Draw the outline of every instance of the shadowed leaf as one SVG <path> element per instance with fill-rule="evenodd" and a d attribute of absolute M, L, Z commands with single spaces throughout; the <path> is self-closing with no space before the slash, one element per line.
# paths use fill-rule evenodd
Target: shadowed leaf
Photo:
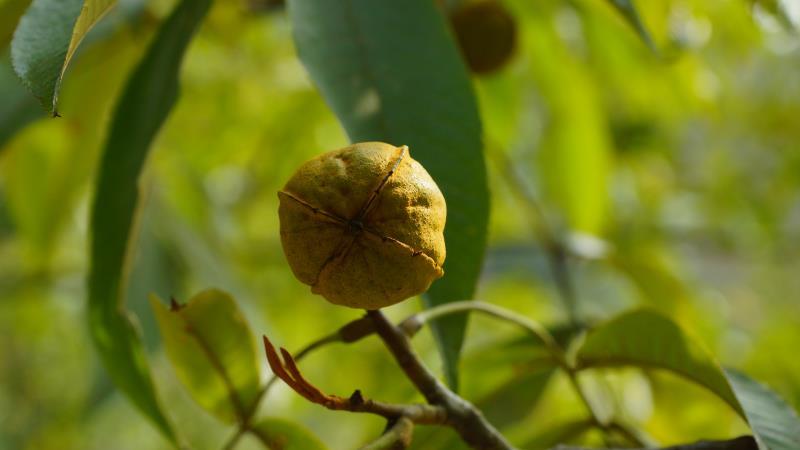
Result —
<path fill-rule="evenodd" d="M 599 326 L 590 332 L 577 354 L 577 363 L 580 368 L 617 366 L 626 365 L 665 369 L 696 382 L 712 391 L 743 416 L 743 412 L 720 366 L 704 346 L 689 336 L 672 320 L 651 310 L 636 310 L 631 312 L 624 313 Z"/>

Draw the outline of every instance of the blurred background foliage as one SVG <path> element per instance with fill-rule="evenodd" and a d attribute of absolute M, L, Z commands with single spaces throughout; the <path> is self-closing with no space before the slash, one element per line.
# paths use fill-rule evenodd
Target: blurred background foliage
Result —
<path fill-rule="evenodd" d="M 604 0 L 504 0 L 519 30 L 513 58 L 504 66 L 474 79 L 482 114 L 492 199 L 489 246 L 477 297 L 521 312 L 555 328 L 565 323 L 568 316 L 558 298 L 539 235 L 543 213 L 554 232 L 572 244 L 568 265 L 576 291 L 578 317 L 591 323 L 642 303 L 665 312 L 699 336 L 724 365 L 738 367 L 770 385 L 796 408 L 800 407 L 800 301 L 800 83 L 800 44 L 794 26 L 800 23 L 800 7 L 793 1 L 653 0 L 636 2 L 654 49 Z M 285 262 L 279 242 L 276 192 L 298 165 L 313 155 L 348 144 L 346 136 L 297 60 L 285 11 L 267 1 L 217 1 L 188 53 L 181 75 L 182 96 L 155 144 L 142 185 L 146 193 L 128 293 L 128 306 L 137 316 L 149 352 L 158 389 L 176 425 L 194 449 L 218 449 L 233 430 L 199 409 L 180 385 L 164 353 L 147 294 L 184 299 L 210 286 L 233 293 L 253 330 L 292 350 L 360 315 L 358 311 L 331 306 L 295 280 Z M 27 1 L 0 1 L 0 449 L 169 448 L 168 444 L 111 384 L 91 346 L 85 323 L 88 211 L 96 166 L 112 108 L 128 75 L 174 2 L 164 0 L 123 0 L 89 35 L 65 76 L 58 119 L 50 119 L 12 74 L 7 41 Z M 515 444 L 543 445 L 542 433 L 582 417 L 582 408 L 563 375 L 556 376 L 513 343 L 519 333 L 507 326 L 475 316 L 470 322 L 462 366 L 462 394 L 486 408 Z M 666 373 L 630 370 L 593 370 L 586 382 L 619 413 L 664 444 L 746 434 L 747 425 L 707 391 Z M 348 346 L 332 346 L 303 362 L 304 373 L 324 391 L 345 395 L 357 387 L 373 398 L 406 401 L 417 397 L 375 338 Z M 380 418 L 330 412 L 308 403 L 283 386 L 275 386 L 260 408 L 265 415 L 302 421 L 334 449 L 354 448 L 383 428 Z M 451 432 L 419 428 L 414 448 L 453 448 Z M 428 365 L 441 367 L 430 334 L 421 333 L 414 341 Z M 387 309 L 398 320 L 420 308 L 411 300 Z M 600 434 L 589 430 L 578 442 L 602 444 Z M 258 448 L 246 438 L 241 448 Z"/>

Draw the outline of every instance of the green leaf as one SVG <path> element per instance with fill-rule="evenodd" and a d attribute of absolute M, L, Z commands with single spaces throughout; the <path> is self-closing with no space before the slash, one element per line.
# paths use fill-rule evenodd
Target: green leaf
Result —
<path fill-rule="evenodd" d="M 725 373 L 743 409 L 761 450 L 793 450 L 800 449 L 800 419 L 794 410 L 771 390 L 740 372 L 726 368 Z"/>
<path fill-rule="evenodd" d="M 283 419 L 271 418 L 265 418 L 256 423 L 251 429 L 252 433 L 268 448 L 274 450 L 326 450 L 327 448 L 317 437 L 304 427 L 289 421 Z"/>
<path fill-rule="evenodd" d="M 637 310 L 620 315 L 590 332 L 577 354 L 578 369 L 597 367 L 628 365 L 669 370 L 707 388 L 726 402 L 749 423 L 759 443 L 760 450 L 792 450 L 800 448 L 800 421 L 796 412 L 773 392 L 741 373 L 731 369 L 723 370 L 708 351 L 668 318 L 650 310 Z"/>
<path fill-rule="evenodd" d="M 633 0 L 608 0 L 611 5 L 616 9 L 633 28 L 643 41 L 651 50 L 655 51 L 656 48 L 646 27 L 641 19 L 633 2 Z"/>
<path fill-rule="evenodd" d="M 16 72 L 28 88 L 50 112 L 57 116 L 58 93 L 66 69 L 79 44 L 93 26 L 115 1 L 112 0 L 34 0 L 20 21 L 13 38 L 11 47 L 13 64 Z"/>
<path fill-rule="evenodd" d="M 210 0 L 184 0 L 176 8 L 162 26 L 146 54 L 131 76 L 115 110 L 100 167 L 91 216 L 91 262 L 88 285 L 89 291 L 88 305 L 90 334 L 106 369 L 115 383 L 147 417 L 155 423 L 163 434 L 174 442 L 175 435 L 159 404 L 140 338 L 124 308 L 125 279 L 127 274 L 126 261 L 135 230 L 134 221 L 139 202 L 138 185 L 140 173 L 152 142 L 178 96 L 178 72 L 183 54 L 192 36 L 210 6 Z"/>
<path fill-rule="evenodd" d="M 207 290 L 195 296 L 184 306 L 174 305 L 168 310 L 154 294 L 150 299 L 168 356 L 178 376 L 196 402 L 222 420 L 232 423 L 247 416 L 258 396 L 259 388 L 259 377 L 254 338 L 244 317 L 231 296 L 218 290 Z"/>
<path fill-rule="evenodd" d="M 621 314 L 590 332 L 577 353 L 577 368 L 602 367 L 628 365 L 669 370 L 707 388 L 716 394 L 744 417 L 744 413 L 722 369 L 712 355 L 699 343 L 684 332 L 678 325 L 668 318 L 656 312 L 644 309 Z"/>
<path fill-rule="evenodd" d="M 481 139 L 481 127 L 475 97 L 467 72 L 441 14 L 431 0 L 398 0 L 390 2 L 377 2 L 370 0 L 289 0 L 289 11 L 300 58 L 353 141 L 379 140 L 397 145 L 408 144 L 412 156 L 422 163 L 439 185 L 447 201 L 448 216 L 445 234 L 448 256 L 444 266 L 445 276 L 434 284 L 423 298 L 427 306 L 472 298 L 483 258 L 488 217 L 488 193 Z M 442 319 L 433 325 L 434 334 L 445 363 L 445 373 L 451 386 L 457 388 L 457 368 L 467 316 Z"/>

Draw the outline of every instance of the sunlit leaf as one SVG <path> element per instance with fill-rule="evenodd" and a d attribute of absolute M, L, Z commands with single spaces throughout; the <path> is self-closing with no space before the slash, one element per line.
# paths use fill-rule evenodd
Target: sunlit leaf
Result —
<path fill-rule="evenodd" d="M 699 343 L 684 332 L 678 325 L 668 318 L 651 310 L 636 310 L 618 316 L 591 331 L 577 353 L 577 364 L 581 368 L 628 365 L 669 370 L 709 389 L 742 415 L 744 413 L 720 366 L 711 354 Z"/>
<path fill-rule="evenodd" d="M 725 373 L 735 393 L 744 410 L 747 419 L 762 450 L 789 450 L 800 449 L 800 419 L 795 411 L 784 401 L 768 388 L 736 370 L 726 369 Z"/>
<path fill-rule="evenodd" d="M 326 450 L 327 448 L 317 437 L 304 427 L 295 423 L 283 419 L 271 418 L 266 418 L 257 422 L 251 429 L 253 434 L 269 449 L 274 450 L 278 449 L 283 450 Z"/>
<path fill-rule="evenodd" d="M 232 298 L 226 293 L 216 290 L 207 290 L 195 296 L 179 308 L 176 303 L 171 310 L 164 306 L 163 302 L 154 295 L 149 298 L 156 317 L 166 350 L 178 377 L 198 404 L 221 419 L 230 423 L 247 416 L 259 392 L 259 377 L 254 338 L 243 315 Z"/>
<path fill-rule="evenodd" d="M 138 333 L 125 310 L 123 293 L 125 288 L 127 254 L 135 231 L 134 220 L 139 201 L 138 188 L 139 177 L 150 146 L 176 99 L 178 94 L 178 72 L 183 54 L 193 34 L 210 6 L 210 0 L 184 0 L 165 21 L 148 51 L 130 78 L 115 111 L 101 164 L 91 216 L 91 261 L 88 305 L 90 333 L 106 369 L 115 383 L 145 415 L 149 417 L 169 439 L 175 440 L 174 433 L 159 404 Z"/>
<path fill-rule="evenodd" d="M 11 45 L 13 63 L 16 72 L 28 88 L 53 115 L 57 114 L 58 93 L 66 69 L 79 44 L 93 26 L 114 2 L 110 0 L 34 0 L 20 21 Z"/>
<path fill-rule="evenodd" d="M 633 28 L 647 46 L 654 50 L 655 46 L 649 33 L 637 10 L 633 0 L 608 0 L 611 5 L 618 11 Z"/>
<path fill-rule="evenodd" d="M 481 140 L 481 125 L 470 80 L 442 16 L 431 0 L 412 0 L 385 2 L 366 0 L 289 0 L 289 12 L 300 57 L 353 142 L 375 140 L 408 145 L 412 156 L 423 164 L 439 185 L 447 201 L 448 215 L 445 235 L 448 255 L 444 266 L 445 276 L 434 284 L 424 298 L 427 306 L 472 298 L 484 251 L 488 216 L 488 196 Z M 457 386 L 457 366 L 467 320 L 465 316 L 438 321 L 432 328 L 444 360 L 446 375 L 451 386 Z"/>

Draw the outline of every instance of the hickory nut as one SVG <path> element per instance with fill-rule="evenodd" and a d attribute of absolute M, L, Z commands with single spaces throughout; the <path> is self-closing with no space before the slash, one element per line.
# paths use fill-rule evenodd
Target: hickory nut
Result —
<path fill-rule="evenodd" d="M 356 144 L 315 157 L 302 165 L 279 193 L 280 234 L 284 252 L 295 277 L 332 303 L 355 308 L 374 309 L 385 307 L 426 291 L 432 282 L 443 275 L 442 265 L 445 258 L 444 230 L 446 215 L 445 201 L 437 185 L 423 167 L 409 155 L 408 146 L 397 147 L 378 141 Z"/>

